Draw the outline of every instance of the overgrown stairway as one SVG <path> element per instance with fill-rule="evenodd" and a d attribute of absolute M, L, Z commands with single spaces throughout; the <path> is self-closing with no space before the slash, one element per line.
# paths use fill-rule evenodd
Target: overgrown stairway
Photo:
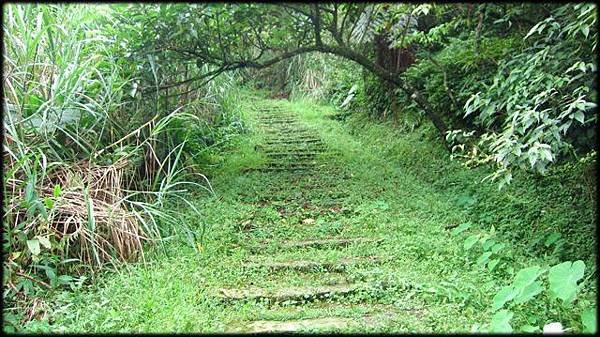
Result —
<path fill-rule="evenodd" d="M 255 149 L 265 154 L 267 160 L 266 165 L 245 170 L 246 174 L 262 175 L 261 179 L 267 183 L 269 191 L 261 201 L 265 204 L 280 203 L 279 214 L 291 217 L 299 214 L 312 216 L 295 225 L 294 233 L 301 233 L 296 238 L 282 241 L 267 235 L 280 229 L 281 223 L 273 223 L 257 228 L 251 224 L 242 227 L 245 236 L 243 248 L 252 253 L 242 267 L 250 272 L 260 273 L 270 280 L 268 287 L 263 284 L 248 284 L 243 287 L 225 287 L 217 290 L 216 295 L 223 305 L 231 307 L 237 302 L 254 301 L 270 307 L 275 312 L 291 306 L 301 307 L 315 302 L 331 306 L 332 315 L 324 317 L 289 319 L 260 319 L 244 322 L 235 322 L 227 326 L 226 332 L 340 331 L 354 327 L 364 330 L 386 321 L 380 314 L 367 313 L 359 319 L 335 315 L 336 308 L 353 304 L 352 297 L 370 287 L 368 283 L 347 278 L 346 270 L 350 268 L 369 268 L 382 262 L 384 258 L 372 255 L 360 256 L 347 256 L 348 248 L 357 246 L 372 247 L 381 243 L 382 239 L 371 237 L 348 237 L 339 234 L 320 237 L 301 235 L 312 231 L 302 230 L 319 222 L 324 209 L 342 214 L 344 193 L 331 192 L 351 176 L 341 168 L 329 165 L 327 156 L 335 155 L 320 137 L 317 131 L 305 125 L 292 113 L 276 107 L 261 110 L 257 121 L 263 134 L 263 143 Z M 326 258 L 332 252 L 338 253 L 338 259 Z M 300 281 L 290 284 L 289 277 Z M 310 213 L 311 207 L 319 211 Z M 262 233 L 262 237 L 257 237 L 257 233 Z M 273 256 L 282 257 L 273 260 Z M 284 258 L 291 255 L 295 258 Z"/>

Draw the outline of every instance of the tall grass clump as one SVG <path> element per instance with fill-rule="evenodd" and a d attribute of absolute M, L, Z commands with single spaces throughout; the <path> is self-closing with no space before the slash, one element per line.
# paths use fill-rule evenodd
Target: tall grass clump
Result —
<path fill-rule="evenodd" d="M 4 316 L 9 330 L 40 315 L 38 292 L 78 286 L 92 273 L 105 266 L 143 258 L 143 246 L 177 232 L 179 224 L 174 211 L 165 211 L 164 204 L 173 197 L 185 200 L 192 209 L 197 209 L 181 195 L 194 186 L 213 192 L 205 176 L 193 169 L 194 162 L 187 160 L 197 148 L 190 147 L 189 125 L 203 125 L 205 131 L 215 127 L 214 115 L 230 119 L 231 113 L 213 113 L 209 118 L 202 112 L 228 100 L 222 89 L 232 83 L 215 83 L 191 95 L 179 96 L 177 101 L 165 99 L 165 94 L 142 93 L 136 88 L 156 79 L 148 76 L 148 71 L 123 52 L 122 43 L 132 32 L 110 26 L 126 13 L 113 6 L 11 4 L 4 7 L 4 97 L 3 186 Z"/>

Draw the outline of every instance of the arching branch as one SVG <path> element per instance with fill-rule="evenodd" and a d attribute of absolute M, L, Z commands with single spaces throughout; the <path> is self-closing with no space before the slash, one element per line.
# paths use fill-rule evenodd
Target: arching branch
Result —
<path fill-rule="evenodd" d="M 348 6 L 338 30 L 339 11 L 340 7 L 331 7 L 331 4 L 312 4 L 304 6 L 295 4 L 280 4 L 280 8 L 284 14 L 288 11 L 294 12 L 293 27 L 302 27 L 301 31 L 296 32 L 289 41 L 285 38 L 268 36 L 263 39 L 260 32 L 284 25 L 285 21 L 265 22 L 263 26 L 251 27 L 257 43 L 247 43 L 243 45 L 253 45 L 259 53 L 258 57 L 247 56 L 249 50 L 241 50 L 237 53 L 232 54 L 229 49 L 236 44 L 231 43 L 232 39 L 240 39 L 239 32 L 227 29 L 217 17 L 216 25 L 217 33 L 209 32 L 210 35 L 216 36 L 218 50 L 212 51 L 205 50 L 193 51 L 176 50 L 185 58 L 200 60 L 206 64 L 213 64 L 217 68 L 198 76 L 158 87 L 160 91 L 194 82 L 205 83 L 223 72 L 244 68 L 251 68 L 260 69 L 269 67 L 277 63 L 304 53 L 315 52 L 329 53 L 355 62 L 384 81 L 391 83 L 402 91 L 421 108 L 439 131 L 445 141 L 446 125 L 429 104 L 419 91 L 404 81 L 398 72 L 391 72 L 370 59 L 367 54 L 355 48 L 349 41 L 344 44 L 344 35 L 350 36 L 355 28 L 356 22 L 350 28 L 350 32 L 344 32 L 349 18 L 355 16 L 359 16 L 367 5 Z M 310 42 L 302 38 L 302 32 L 314 32 Z M 272 57 L 264 59 L 270 53 Z M 303 18 L 303 22 L 295 23 Z M 358 21 L 357 17 L 350 21 Z M 226 36 L 221 34 L 223 29 Z M 294 48 L 295 42 L 299 45 Z M 147 88 L 153 90 L 157 88 Z M 261 24 L 260 20 L 256 23 Z"/>

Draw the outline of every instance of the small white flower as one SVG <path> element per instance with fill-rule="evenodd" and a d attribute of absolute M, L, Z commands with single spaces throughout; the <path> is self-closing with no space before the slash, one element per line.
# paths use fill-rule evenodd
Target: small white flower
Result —
<path fill-rule="evenodd" d="M 552 334 L 559 333 L 563 333 L 564 331 L 562 324 L 559 322 L 554 322 L 552 323 L 546 324 L 543 329 L 543 333 L 546 334 Z"/>

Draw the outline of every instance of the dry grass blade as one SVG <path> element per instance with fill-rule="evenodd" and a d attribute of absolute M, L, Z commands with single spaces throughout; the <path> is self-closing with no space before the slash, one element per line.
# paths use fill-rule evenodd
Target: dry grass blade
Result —
<path fill-rule="evenodd" d="M 124 203 L 121 189 L 123 170 L 129 165 L 125 159 L 108 166 L 91 166 L 87 161 L 54 171 L 42 184 L 39 194 L 41 198 L 50 198 L 54 202 L 46 220 L 39 216 L 28 220 L 25 209 L 19 206 L 19 201 L 25 196 L 22 188 L 23 182 L 16 179 L 7 179 L 7 186 L 9 203 L 8 212 L 14 215 L 14 225 L 27 220 L 27 228 L 35 227 L 40 220 L 46 222 L 53 235 L 59 240 L 65 240 L 69 242 L 71 256 L 78 258 L 83 262 L 94 265 L 100 265 L 116 256 L 120 260 L 132 260 L 142 253 L 142 243 L 151 239 L 140 226 L 137 218 Z M 90 197 L 94 224 L 93 229 L 86 225 L 90 219 L 87 200 Z M 62 186 L 63 192 L 57 198 L 52 194 L 56 185 Z M 94 257 L 93 251 L 98 251 L 98 256 Z"/>

